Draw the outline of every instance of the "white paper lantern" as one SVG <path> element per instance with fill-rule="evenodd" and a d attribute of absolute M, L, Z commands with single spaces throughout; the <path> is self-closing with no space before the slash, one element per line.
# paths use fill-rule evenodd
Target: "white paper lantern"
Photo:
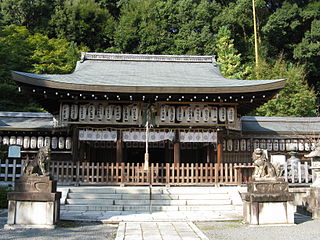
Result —
<path fill-rule="evenodd" d="M 183 111 L 182 107 L 177 107 L 176 116 L 177 121 L 181 122 L 183 119 Z"/>
<path fill-rule="evenodd" d="M 22 146 L 23 144 L 23 137 L 22 136 L 18 136 L 17 139 L 16 144 Z"/>
<path fill-rule="evenodd" d="M 233 149 L 233 140 L 232 139 L 228 139 L 227 142 L 227 151 L 232 151 Z"/>
<path fill-rule="evenodd" d="M 23 148 L 25 149 L 29 149 L 30 145 L 30 137 L 29 136 L 25 136 L 23 139 Z"/>
<path fill-rule="evenodd" d="M 128 122 L 129 121 L 130 113 L 130 108 L 127 106 L 123 106 L 123 112 L 122 110 L 123 116 L 122 117 L 124 122 Z"/>
<path fill-rule="evenodd" d="M 211 120 L 213 123 L 217 123 L 218 121 L 218 108 L 216 107 L 212 107 L 211 112 Z"/>
<path fill-rule="evenodd" d="M 268 151 L 272 151 L 273 147 L 273 145 L 272 140 L 268 139 L 267 142 L 267 149 Z"/>
<path fill-rule="evenodd" d="M 16 145 L 16 136 L 11 136 L 9 140 L 9 144 L 12 145 Z"/>
<path fill-rule="evenodd" d="M 247 141 L 247 151 L 249 151 L 250 153 L 251 149 L 251 141 L 249 138 Z"/>
<path fill-rule="evenodd" d="M 210 108 L 208 107 L 204 107 L 202 111 L 202 118 L 204 122 L 208 122 L 210 118 Z"/>
<path fill-rule="evenodd" d="M 186 121 L 189 122 L 192 120 L 193 116 L 193 111 L 191 107 L 188 107 L 184 110 L 186 111 L 185 116 L 186 114 Z"/>
<path fill-rule="evenodd" d="M 71 137 L 67 137 L 66 140 L 65 146 L 67 150 L 70 150 L 72 147 L 72 141 Z"/>
<path fill-rule="evenodd" d="M 136 105 L 132 105 L 131 112 L 132 119 L 133 121 L 137 121 L 139 116 L 139 107 Z"/>
<path fill-rule="evenodd" d="M 226 120 L 226 108 L 224 107 L 220 107 L 219 110 L 219 121 L 221 122 L 225 122 Z"/>
<path fill-rule="evenodd" d="M 310 151 L 310 141 L 306 139 L 305 142 L 304 147 L 305 151 Z"/>
<path fill-rule="evenodd" d="M 79 120 L 81 121 L 85 121 L 87 116 L 87 105 L 80 105 L 79 110 Z"/>
<path fill-rule="evenodd" d="M 57 149 L 58 147 L 58 138 L 56 137 L 52 137 L 51 141 L 51 145 L 52 149 Z"/>
<path fill-rule="evenodd" d="M 78 117 L 78 105 L 76 104 L 72 104 L 71 106 L 70 113 L 70 117 L 72 120 L 76 120 Z"/>
<path fill-rule="evenodd" d="M 4 136 L 2 141 L 3 143 L 3 145 L 9 145 L 10 142 L 9 137 L 10 136 Z"/>
<path fill-rule="evenodd" d="M 199 122 L 201 118 L 201 111 L 200 107 L 196 106 L 194 110 L 194 120 L 197 122 Z"/>
<path fill-rule="evenodd" d="M 114 110 L 114 114 L 115 120 L 119 121 L 121 118 L 121 106 L 115 106 Z"/>
<path fill-rule="evenodd" d="M 267 148 L 266 141 L 267 140 L 261 139 L 260 142 L 260 148 L 262 149 L 266 149 Z"/>
<path fill-rule="evenodd" d="M 51 138 L 48 136 L 46 136 L 44 140 L 44 146 L 46 146 L 50 147 L 51 143 Z"/>
<path fill-rule="evenodd" d="M 167 117 L 167 106 L 163 105 L 165 106 L 161 106 L 160 109 L 160 120 L 163 122 L 165 122 Z"/>
<path fill-rule="evenodd" d="M 286 149 L 286 144 L 285 140 L 281 139 L 279 142 L 279 150 L 281 151 L 285 151 Z"/>
<path fill-rule="evenodd" d="M 226 151 L 226 146 L 227 144 L 225 139 L 224 141 L 223 139 L 222 144 L 223 151 Z"/>
<path fill-rule="evenodd" d="M 44 146 L 44 138 L 41 136 L 39 136 L 37 140 L 37 148 L 40 148 Z"/>
<path fill-rule="evenodd" d="M 105 118 L 110 121 L 112 119 L 113 115 L 113 110 L 114 106 L 112 105 L 108 105 L 107 107 L 106 105 L 105 112 Z"/>
<path fill-rule="evenodd" d="M 100 104 L 97 106 L 96 115 L 97 120 L 101 121 L 103 119 L 104 113 L 104 106 L 101 104 Z"/>
<path fill-rule="evenodd" d="M 255 139 L 257 140 L 254 140 L 253 145 L 254 149 L 256 149 L 260 147 L 260 143 L 259 140 Z"/>
<path fill-rule="evenodd" d="M 175 120 L 175 107 L 174 106 L 170 106 L 168 109 L 168 118 L 169 122 L 174 122 Z"/>
<path fill-rule="evenodd" d="M 273 150 L 275 151 L 279 151 L 279 142 L 276 138 L 273 142 Z"/>
<path fill-rule="evenodd" d="M 233 123 L 235 120 L 235 111 L 234 107 L 231 107 L 227 108 L 227 119 L 229 123 Z"/>
<path fill-rule="evenodd" d="M 304 151 L 304 140 L 302 139 L 299 140 L 299 145 L 298 150 L 300 151 Z"/>
<path fill-rule="evenodd" d="M 37 147 L 37 137 L 33 136 L 31 137 L 30 146 L 31 149 L 36 149 Z"/>
<path fill-rule="evenodd" d="M 288 138 L 285 142 L 286 151 L 291 151 L 291 140 L 289 139 Z"/>
<path fill-rule="evenodd" d="M 95 105 L 91 105 L 93 104 L 89 105 L 88 110 L 88 117 L 90 121 L 93 121 L 95 118 Z"/>
<path fill-rule="evenodd" d="M 241 139 L 240 144 L 240 150 L 242 151 L 246 151 L 247 149 L 247 143 L 246 139 Z"/>
<path fill-rule="evenodd" d="M 58 147 L 60 150 L 65 148 L 65 138 L 63 137 L 59 137 L 58 142 Z"/>
<path fill-rule="evenodd" d="M 237 138 L 235 141 L 234 139 L 234 151 L 238 152 L 240 148 L 240 142 Z"/>
<path fill-rule="evenodd" d="M 62 120 L 64 121 L 68 121 L 68 120 L 70 116 L 70 108 L 68 104 L 64 104 L 62 107 Z"/>

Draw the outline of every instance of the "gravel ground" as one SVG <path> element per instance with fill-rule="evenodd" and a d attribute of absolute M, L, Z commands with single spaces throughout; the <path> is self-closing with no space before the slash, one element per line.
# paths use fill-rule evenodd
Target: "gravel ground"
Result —
<path fill-rule="evenodd" d="M 22 239 L 29 240 L 51 240 L 55 239 L 68 240 L 88 240 L 92 239 L 97 240 L 114 240 L 116 235 L 118 225 L 114 225 L 97 223 L 79 222 L 71 221 L 61 221 L 56 228 L 57 229 L 49 230 L 30 229 L 24 230 L 21 229 L 17 230 L 4 230 L 3 227 L 7 220 L 6 213 L 0 213 L 0 239 L 13 240 L 18 240 Z"/>
<path fill-rule="evenodd" d="M 311 218 L 307 216 L 301 215 L 296 214 L 295 219 L 296 225 L 288 226 L 250 226 L 246 224 L 239 222 L 197 222 L 196 224 L 201 231 L 211 240 L 289 240 L 299 240 L 303 239 L 312 240 L 320 240 L 320 220 L 311 220 Z"/>

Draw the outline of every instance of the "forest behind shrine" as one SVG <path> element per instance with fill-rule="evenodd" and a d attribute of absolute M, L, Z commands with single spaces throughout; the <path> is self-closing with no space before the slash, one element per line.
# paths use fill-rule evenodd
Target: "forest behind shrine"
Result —
<path fill-rule="evenodd" d="M 18 88 L 11 78 L 10 70 L 38 73 L 71 73 L 80 57 L 80 51 L 146 54 L 215 55 L 221 71 L 225 77 L 239 79 L 274 79 L 283 78 L 287 79 L 286 85 L 276 97 L 250 114 L 264 116 L 318 116 L 320 81 L 320 1 L 312 0 L 308 1 L 294 0 L 290 1 L 264 0 L 220 0 L 216 1 L 206 0 L 38 0 L 0 0 L 0 111 L 42 111 L 42 109 L 28 97 L 18 92 Z M 255 64 L 253 14 L 253 2 L 255 3 L 259 64 Z"/>

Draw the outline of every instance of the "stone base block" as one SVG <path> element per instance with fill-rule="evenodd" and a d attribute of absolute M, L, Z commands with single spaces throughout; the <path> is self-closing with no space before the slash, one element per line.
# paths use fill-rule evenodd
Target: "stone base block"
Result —
<path fill-rule="evenodd" d="M 244 201 L 243 211 L 244 217 L 246 222 L 253 225 L 281 224 L 294 224 L 294 206 L 292 201 L 280 202 L 254 202 Z"/>
<path fill-rule="evenodd" d="M 36 227 L 42 228 L 46 227 L 53 226 L 57 223 L 59 216 L 59 200 L 42 202 L 44 201 L 27 201 L 13 200 L 9 200 L 8 213 L 7 228 L 12 227 L 22 227 L 24 226 L 29 229 L 31 225 L 34 228 L 38 228 Z"/>

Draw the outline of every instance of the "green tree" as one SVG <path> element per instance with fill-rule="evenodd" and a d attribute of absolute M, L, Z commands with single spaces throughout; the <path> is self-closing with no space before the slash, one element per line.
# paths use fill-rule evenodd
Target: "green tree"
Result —
<path fill-rule="evenodd" d="M 241 55 L 237 50 L 234 45 L 234 41 L 231 37 L 231 32 L 226 26 L 222 26 L 219 30 L 217 37 L 216 51 L 217 55 L 217 62 L 219 65 L 221 73 L 226 77 L 231 78 L 240 79 L 244 77 L 244 76 L 249 73 L 245 71 L 249 70 L 243 66 L 241 63 Z"/>
<path fill-rule="evenodd" d="M 258 75 L 265 79 L 276 79 L 283 78 L 287 79 L 285 87 L 281 90 L 276 98 L 272 99 L 256 110 L 255 114 L 261 116 L 283 116 L 298 117 L 317 116 L 317 107 L 318 107 L 316 94 L 309 87 L 305 80 L 305 71 L 303 65 L 299 65 L 287 64 L 281 57 L 273 63 L 268 64 L 265 62 L 261 62 L 259 68 L 253 73 L 252 78 L 256 78 L 256 75 Z"/>
<path fill-rule="evenodd" d="M 65 0 L 64 4 L 57 6 L 51 20 L 51 25 L 55 30 L 57 37 L 65 39 L 69 41 L 73 41 L 79 44 L 83 44 L 88 47 L 92 51 L 102 51 L 111 46 L 112 42 L 114 27 L 115 23 L 114 19 L 107 9 L 102 8 L 93 0 Z"/>
<path fill-rule="evenodd" d="M 70 43 L 63 39 L 50 39 L 46 36 L 41 34 L 36 34 L 29 37 L 28 40 L 30 44 L 33 49 L 33 53 L 30 57 L 32 63 L 32 67 L 31 71 L 37 73 L 44 73 L 48 74 L 50 73 L 59 74 L 68 73 L 72 72 L 76 64 L 80 57 L 80 51 L 74 43 Z"/>
<path fill-rule="evenodd" d="M 47 33 L 51 30 L 48 29 L 48 24 L 54 9 L 56 0 L 36 0 L 38 1 L 30 0 L 1 0 L 0 3 L 1 13 L 3 16 L 4 22 L 9 25 L 14 24 L 20 26 L 26 26 L 30 31 L 35 32 Z"/>
<path fill-rule="evenodd" d="M 305 33 L 305 35 L 301 42 L 295 47 L 294 52 L 294 58 L 304 63 L 308 72 L 310 76 L 313 80 L 313 84 L 317 86 L 318 92 L 320 88 L 318 81 L 319 76 L 320 72 L 320 20 L 314 20 L 311 25 L 311 29 Z"/>

